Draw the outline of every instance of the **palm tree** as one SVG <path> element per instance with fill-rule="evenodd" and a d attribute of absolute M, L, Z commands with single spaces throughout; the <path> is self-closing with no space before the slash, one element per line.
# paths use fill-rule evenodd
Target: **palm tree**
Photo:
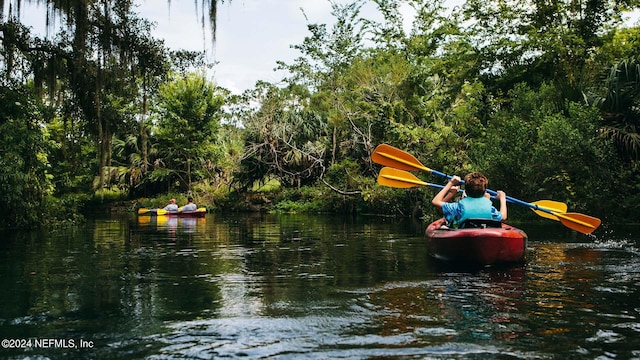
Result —
<path fill-rule="evenodd" d="M 600 130 L 602 134 L 613 139 L 623 157 L 637 160 L 640 159 L 640 63 L 635 60 L 625 60 L 612 67 L 606 80 L 606 95 L 596 102 L 602 113 L 602 125 Z"/>

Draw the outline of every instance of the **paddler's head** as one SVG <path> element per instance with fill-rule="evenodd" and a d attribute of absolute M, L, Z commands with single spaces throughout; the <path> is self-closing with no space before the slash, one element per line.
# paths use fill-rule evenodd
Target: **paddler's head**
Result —
<path fill-rule="evenodd" d="M 466 175 L 464 180 L 465 182 L 465 191 L 468 196 L 475 198 L 483 197 L 486 191 L 488 184 L 488 180 L 485 175 L 479 172 L 473 172 Z"/>

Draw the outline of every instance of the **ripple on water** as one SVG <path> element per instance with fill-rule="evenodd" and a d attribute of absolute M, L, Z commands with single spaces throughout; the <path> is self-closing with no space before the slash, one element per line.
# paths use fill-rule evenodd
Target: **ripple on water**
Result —
<path fill-rule="evenodd" d="M 367 320 L 342 317 L 332 317 L 313 316 L 298 318 L 235 318 L 200 320 L 173 324 L 167 334 L 153 336 L 151 340 L 164 344 L 156 355 L 149 358 L 156 359 L 171 357 L 202 358 L 233 357 L 266 358 L 289 358 L 299 356 L 307 358 L 349 358 L 425 356 L 436 358 L 463 358 L 474 355 L 487 356 L 497 355 L 521 358 L 537 358 L 535 353 L 517 352 L 495 345 L 484 345 L 462 342 L 435 342 L 430 345 L 421 343 L 418 338 L 422 336 L 440 336 L 445 337 L 455 335 L 455 330 L 442 327 L 430 329 L 420 329 L 413 333 L 402 333 L 387 335 L 353 333 L 353 326 Z"/>
<path fill-rule="evenodd" d="M 609 343 L 613 343 L 618 342 L 624 340 L 624 336 L 620 334 L 610 330 L 598 330 L 595 335 L 591 337 L 586 339 L 588 342 Z"/>
<path fill-rule="evenodd" d="M 212 357 L 242 356 L 257 357 L 268 357 L 287 354 L 305 353 L 322 346 L 337 343 L 340 339 L 336 336 L 341 328 L 348 328 L 350 324 L 349 320 L 342 318 L 312 317 L 302 318 L 236 318 L 214 319 L 177 323 L 171 326 L 171 330 L 167 335 L 162 335 L 156 340 L 167 345 L 161 350 L 161 356 Z"/>

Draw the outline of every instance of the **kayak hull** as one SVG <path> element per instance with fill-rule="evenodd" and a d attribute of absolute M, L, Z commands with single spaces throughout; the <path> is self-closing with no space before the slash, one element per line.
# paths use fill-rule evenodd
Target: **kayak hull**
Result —
<path fill-rule="evenodd" d="M 527 236 L 524 231 L 506 224 L 501 224 L 501 227 L 474 228 L 462 229 L 449 229 L 444 226 L 444 218 L 430 224 L 426 230 L 426 241 L 429 254 L 439 260 L 452 263 L 458 263 L 473 266 L 480 266 L 521 263 L 525 261 L 525 255 L 527 244 Z"/>
<path fill-rule="evenodd" d="M 167 212 L 165 216 L 169 216 L 190 217 L 205 217 L 206 213 L 206 209 L 199 209 L 195 210 L 189 211 Z"/>
<path fill-rule="evenodd" d="M 161 209 L 150 209 L 143 214 L 138 215 L 161 216 L 167 216 L 190 217 L 205 217 L 207 212 L 205 208 L 198 208 L 200 209 L 189 211 L 165 211 Z M 160 212 L 157 210 L 162 210 Z"/>

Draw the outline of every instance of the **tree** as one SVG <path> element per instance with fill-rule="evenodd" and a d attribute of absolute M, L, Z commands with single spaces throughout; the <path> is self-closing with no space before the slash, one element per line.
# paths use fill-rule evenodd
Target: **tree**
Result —
<path fill-rule="evenodd" d="M 602 113 L 602 120 L 601 131 L 603 135 L 613 139 L 622 156 L 628 159 L 640 160 L 640 62 L 629 60 L 615 64 L 609 71 L 609 75 L 605 81 L 606 87 L 604 96 L 596 99 L 594 103 L 599 107 Z"/>
<path fill-rule="evenodd" d="M 359 16 L 363 1 L 355 1 L 355 2 L 343 5 L 332 3 L 332 15 L 336 16 L 336 22 L 330 32 L 325 24 L 309 24 L 308 29 L 312 35 L 305 38 L 302 44 L 292 46 L 304 54 L 289 65 L 279 62 L 279 68 L 288 70 L 292 75 L 288 80 L 289 84 L 297 86 L 307 86 L 310 91 L 318 92 L 315 99 L 324 102 L 322 111 L 326 112 L 333 130 L 331 157 L 332 162 L 336 161 L 338 148 L 342 135 L 340 130 L 349 127 L 342 111 L 333 100 L 334 96 L 344 91 L 338 82 L 339 77 L 347 71 L 355 58 L 362 50 L 364 37 L 370 24 L 362 20 Z"/>
<path fill-rule="evenodd" d="M 179 183 L 179 189 L 191 191 L 193 181 L 202 177 L 203 165 L 212 151 L 211 147 L 220 124 L 221 114 L 220 110 L 224 102 L 224 96 L 201 74 L 192 73 L 184 77 L 180 77 L 160 87 L 156 109 L 158 122 L 155 136 L 161 153 L 160 155 L 163 167 L 155 170 L 163 180 L 170 184 Z"/>
<path fill-rule="evenodd" d="M 48 176 L 47 171 L 49 164 L 47 157 L 47 145 L 44 134 L 38 120 L 43 117 L 45 109 L 38 106 L 32 99 L 31 89 L 25 87 L 15 88 L 8 88 L 3 85 L 0 89 L 0 141 L 3 145 L 0 155 L 0 191 L 3 195 L 0 199 L 0 206 L 4 209 L 0 227 L 27 227 L 39 222 L 47 208 L 46 203 L 46 197 L 52 193 L 52 185 Z"/>
<path fill-rule="evenodd" d="M 620 23 L 621 15 L 627 8 L 614 1 L 605 0 L 577 1 L 554 0 L 550 1 L 524 0 L 496 1 L 468 0 L 463 7 L 465 19 L 469 25 L 467 30 L 477 51 L 481 56 L 481 72 L 488 89 L 493 93 L 500 91 L 506 92 L 517 84 L 524 82 L 532 86 L 538 86 L 546 82 L 555 82 L 562 93 L 572 100 L 580 100 L 582 90 L 591 82 L 591 62 L 610 28 Z"/>
<path fill-rule="evenodd" d="M 298 187 L 312 183 L 324 174 L 327 137 L 327 120 L 319 114 L 305 108 L 303 99 L 309 96 L 306 92 L 294 87 L 281 89 L 265 83 L 259 83 L 257 88 L 246 95 L 245 104 L 260 103 L 260 108 L 248 111 L 244 121 L 245 131 L 245 151 L 240 161 L 240 167 L 234 176 L 236 182 L 242 189 L 248 189 L 256 182 L 262 182 L 271 177 L 277 179 L 286 187 Z"/>
<path fill-rule="evenodd" d="M 138 17 L 134 12 L 134 1 L 93 0 L 89 1 L 50 1 L 16 0 L 10 4 L 6 23 L 2 12 L 0 16 L 3 21 L 0 26 L 5 63 L 5 74 L 22 76 L 22 81 L 32 76 L 37 87 L 45 87 L 53 101 L 60 93 L 69 92 L 71 99 L 65 104 L 77 109 L 66 109 L 66 113 L 81 114 L 86 120 L 87 131 L 95 136 L 99 161 L 98 169 L 99 187 L 103 188 L 104 170 L 109 165 L 111 149 L 111 139 L 127 119 L 122 118 L 123 113 L 111 108 L 122 103 L 122 99 L 140 100 L 134 109 L 139 107 L 142 160 L 140 164 L 142 174 L 146 171 L 147 160 L 145 123 L 148 94 L 168 70 L 167 63 L 168 55 L 162 42 L 150 37 L 151 23 Z M 56 41 L 31 37 L 28 32 L 21 29 L 17 20 L 23 3 L 37 3 L 45 3 L 48 24 L 53 24 L 58 17 L 63 19 Z M 204 28 L 205 14 L 208 14 L 212 30 L 215 35 L 215 19 L 218 3 L 224 1 L 212 0 L 195 4 L 203 14 L 202 21 Z M 22 65 L 25 59 L 26 67 L 14 69 L 15 65 Z M 0 5 L 4 10 L 4 1 Z"/>

